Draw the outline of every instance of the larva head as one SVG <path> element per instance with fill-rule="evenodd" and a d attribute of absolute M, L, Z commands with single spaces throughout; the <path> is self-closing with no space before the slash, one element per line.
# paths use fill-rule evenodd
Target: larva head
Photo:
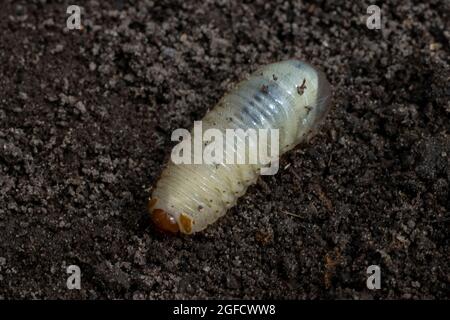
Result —
<path fill-rule="evenodd" d="M 174 215 L 167 211 L 156 206 L 158 199 L 153 197 L 149 202 L 148 207 L 153 222 L 156 227 L 160 230 L 166 232 L 172 233 L 176 233 L 181 232 L 181 233 L 190 234 L 194 231 L 193 229 L 194 221 L 192 217 L 187 214 L 183 212 L 179 214 Z"/>
<path fill-rule="evenodd" d="M 175 218 L 162 209 L 156 208 L 155 207 L 157 201 L 156 197 L 149 200 L 148 207 L 150 215 L 152 220 L 155 225 L 159 230 L 171 233 L 179 233 L 179 227 L 177 222 Z"/>
<path fill-rule="evenodd" d="M 151 213 L 151 217 L 153 222 L 158 229 L 167 232 L 174 233 L 178 233 L 179 229 L 178 224 L 175 219 L 162 209 L 154 209 Z"/>

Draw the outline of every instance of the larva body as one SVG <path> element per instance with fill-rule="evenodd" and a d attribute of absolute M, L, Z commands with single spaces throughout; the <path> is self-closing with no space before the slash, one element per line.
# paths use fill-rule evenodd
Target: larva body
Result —
<path fill-rule="evenodd" d="M 256 71 L 246 80 L 239 83 L 236 88 L 222 98 L 219 102 L 203 119 L 203 129 L 216 128 L 223 132 L 227 129 L 279 129 L 279 153 L 281 154 L 291 149 L 304 140 L 312 136 L 329 108 L 330 86 L 323 73 L 305 62 L 294 60 L 288 60 L 262 67 Z M 161 229 L 173 232 L 194 233 L 202 230 L 226 213 L 228 209 L 236 204 L 237 199 L 245 193 L 248 186 L 256 182 L 261 168 L 260 164 L 232 164 L 222 163 L 214 165 L 202 164 L 174 164 L 171 160 L 164 170 L 152 194 L 149 204 L 149 209 L 155 224 Z M 196 139 L 194 131 L 191 139 Z M 254 152 L 249 148 L 248 153 Z"/>

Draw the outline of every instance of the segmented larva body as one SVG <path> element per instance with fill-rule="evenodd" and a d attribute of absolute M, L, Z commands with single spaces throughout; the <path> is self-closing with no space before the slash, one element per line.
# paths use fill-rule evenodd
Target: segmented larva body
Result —
<path fill-rule="evenodd" d="M 203 129 L 214 128 L 224 132 L 228 129 L 278 129 L 279 137 L 280 155 L 313 135 L 329 108 L 330 86 L 323 73 L 307 63 L 296 60 L 288 60 L 262 67 L 253 73 L 248 79 L 241 82 L 229 93 L 223 97 L 215 107 L 203 117 Z M 171 160 L 164 170 L 153 191 L 149 204 L 149 209 L 153 220 L 157 227 L 167 231 L 191 234 L 202 230 L 226 213 L 228 209 L 236 204 L 237 199 L 245 193 L 248 186 L 256 182 L 262 165 L 254 164 L 232 164 L 222 163 L 217 165 L 199 164 L 174 164 Z"/>

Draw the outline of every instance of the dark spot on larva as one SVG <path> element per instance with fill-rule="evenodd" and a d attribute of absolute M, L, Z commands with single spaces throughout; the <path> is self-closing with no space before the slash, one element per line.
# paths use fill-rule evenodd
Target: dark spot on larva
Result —
<path fill-rule="evenodd" d="M 265 84 L 261 86 L 261 92 L 265 93 L 263 94 L 268 94 L 268 85 L 265 85 Z"/>
<path fill-rule="evenodd" d="M 262 99 L 260 95 L 256 94 L 255 93 L 254 97 L 253 97 L 255 101 L 260 102 L 262 101 Z"/>
<path fill-rule="evenodd" d="M 247 104 L 246 106 L 244 106 L 241 112 L 240 118 L 244 120 L 242 121 L 246 122 L 245 118 L 242 116 L 245 115 L 249 118 L 255 123 L 257 124 L 261 124 L 261 120 L 258 116 L 256 112 L 250 108 L 249 107 Z"/>
<path fill-rule="evenodd" d="M 213 201 L 211 198 L 210 202 L 212 203 Z"/>
<path fill-rule="evenodd" d="M 306 79 L 303 79 L 303 80 L 302 84 L 297 86 L 297 91 L 299 95 L 303 95 L 304 91 L 307 87 L 306 86 Z"/>
<path fill-rule="evenodd" d="M 273 80 L 276 81 L 278 80 L 278 78 L 274 73 L 273 75 Z"/>
<path fill-rule="evenodd" d="M 198 208 L 198 209 L 200 212 L 203 208 L 203 206 L 199 205 Z"/>
<path fill-rule="evenodd" d="M 305 108 L 307 111 L 307 115 L 309 115 L 309 114 L 313 108 L 310 106 L 305 106 Z"/>
<path fill-rule="evenodd" d="M 216 210 L 216 213 L 219 213 L 219 210 Z"/>

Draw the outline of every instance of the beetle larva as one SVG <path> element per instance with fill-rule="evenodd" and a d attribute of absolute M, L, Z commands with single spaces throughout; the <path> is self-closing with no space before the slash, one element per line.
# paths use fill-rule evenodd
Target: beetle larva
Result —
<path fill-rule="evenodd" d="M 286 152 L 313 135 L 329 109 L 330 86 L 323 73 L 307 63 L 296 60 L 288 60 L 262 67 L 253 73 L 248 79 L 241 82 L 229 93 L 222 98 L 213 110 L 207 113 L 203 119 L 203 127 L 215 128 L 223 132 L 227 129 L 279 129 L 279 154 Z M 163 171 L 149 202 L 149 208 L 152 219 L 158 228 L 167 231 L 191 234 L 202 230 L 226 213 L 228 209 L 236 204 L 237 199 L 245 193 L 248 186 L 255 182 L 262 168 L 262 164 L 229 164 L 224 162 L 216 164 L 176 164 L 172 160 Z M 192 140 L 196 139 L 194 130 Z"/>

